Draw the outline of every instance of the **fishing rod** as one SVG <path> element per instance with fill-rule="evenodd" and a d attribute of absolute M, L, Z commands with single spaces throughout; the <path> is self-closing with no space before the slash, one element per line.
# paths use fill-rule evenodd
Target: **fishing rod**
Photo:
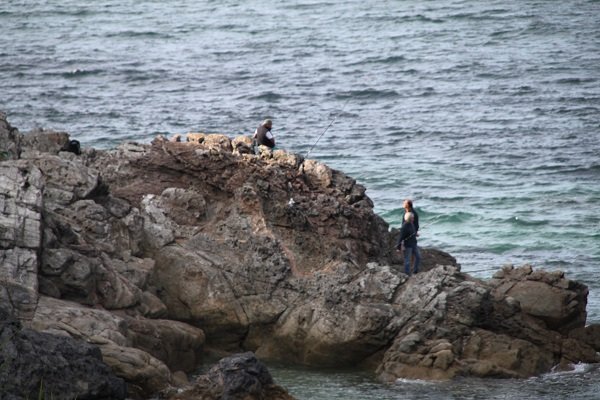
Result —
<path fill-rule="evenodd" d="M 304 162 L 308 157 L 308 156 L 323 136 L 345 109 L 346 106 L 351 98 L 349 97 L 344 104 L 342 108 L 334 117 L 330 122 L 326 128 L 324 129 L 310 148 L 306 153 L 302 159 L 298 171 L 299 175 L 304 173 Z M 289 207 L 294 207 L 295 202 L 291 196 L 287 204 Z"/>
<path fill-rule="evenodd" d="M 331 121 L 327 127 L 321 133 L 311 147 L 306 153 L 304 157 L 306 159 L 310 153 L 312 151 L 319 141 L 328 130 L 334 123 L 339 116 L 344 110 L 350 99 L 350 97 L 349 97 L 344 104 L 341 110 L 335 116 Z"/>
<path fill-rule="evenodd" d="M 467 273 L 471 273 L 488 272 L 493 271 L 498 269 L 498 267 L 490 267 L 488 268 L 476 270 L 464 271 L 461 270 L 461 272 Z"/>
<path fill-rule="evenodd" d="M 414 230 L 416 231 L 404 239 L 405 240 L 412 238 L 413 236 L 417 236 L 419 231 Z M 431 222 L 429 223 L 419 227 L 419 230 L 421 230 L 426 227 L 432 224 Z"/>

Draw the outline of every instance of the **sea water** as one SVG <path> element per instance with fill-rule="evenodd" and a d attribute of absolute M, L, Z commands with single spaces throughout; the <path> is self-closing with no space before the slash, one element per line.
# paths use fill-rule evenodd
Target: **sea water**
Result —
<path fill-rule="evenodd" d="M 85 147 L 111 148 L 126 140 L 148 142 L 157 135 L 193 132 L 251 134 L 263 118 L 273 118 L 277 147 L 317 159 L 358 179 L 375 203 L 375 210 L 393 227 L 400 226 L 402 199 L 413 198 L 421 220 L 420 246 L 441 248 L 455 256 L 465 272 L 487 279 L 504 264 L 531 264 L 536 268 L 565 271 L 568 277 L 589 285 L 588 323 L 600 323 L 600 102 L 600 1 L 357 1 L 159 1 L 105 0 L 93 1 L 0 1 L 0 108 L 22 132 L 40 127 L 67 131 Z M 596 367 L 583 365 L 570 374 L 552 374 L 523 381 L 481 381 L 473 379 L 447 383 L 400 382 L 382 386 L 370 376 L 348 371 L 316 371 L 273 366 L 275 377 L 299 399 L 445 399 L 594 398 L 600 390 L 600 373 Z"/>

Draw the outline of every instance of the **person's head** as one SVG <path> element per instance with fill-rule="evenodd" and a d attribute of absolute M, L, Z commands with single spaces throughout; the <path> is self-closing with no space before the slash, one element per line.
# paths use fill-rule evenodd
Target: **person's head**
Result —
<path fill-rule="evenodd" d="M 413 209 L 413 205 L 412 200 L 408 199 L 405 199 L 403 203 L 403 208 L 407 211 L 412 211 Z"/>
<path fill-rule="evenodd" d="M 414 218 L 414 214 L 411 212 L 406 212 L 404 216 L 404 221 L 407 222 L 413 222 Z"/>
<path fill-rule="evenodd" d="M 270 119 L 265 119 L 262 124 L 265 127 L 269 129 L 273 128 L 272 127 L 272 120 Z"/>

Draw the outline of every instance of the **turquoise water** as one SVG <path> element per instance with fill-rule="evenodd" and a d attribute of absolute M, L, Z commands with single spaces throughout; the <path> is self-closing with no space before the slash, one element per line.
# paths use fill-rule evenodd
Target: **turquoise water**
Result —
<path fill-rule="evenodd" d="M 251 133 L 263 118 L 273 118 L 278 147 L 316 158 L 364 183 L 377 211 L 393 226 L 399 226 L 402 199 L 412 197 L 421 217 L 420 245 L 438 247 L 453 254 L 465 270 L 485 279 L 505 264 L 533 264 L 536 268 L 559 269 L 590 287 L 588 321 L 600 323 L 600 166 L 600 1 L 370 1 L 202 1 L 138 2 L 122 0 L 35 2 L 5 0 L 0 5 L 0 109 L 9 115 L 9 121 L 23 132 L 39 126 L 67 131 L 85 145 L 106 148 L 128 139 L 148 142 L 158 133 L 219 132 L 232 136 Z M 553 385 L 571 390 L 589 375 L 600 377 L 596 369 L 571 375 L 552 375 Z M 374 398 L 400 398 L 408 383 L 399 383 L 399 389 L 367 384 Z M 367 398 L 352 381 L 342 380 L 335 390 L 344 398 Z M 313 381 L 293 386 L 298 393 L 309 393 L 317 380 L 333 386 L 337 378 L 317 372 Z M 468 380 L 470 398 L 483 398 L 490 385 Z M 506 398 L 522 398 L 523 383 L 506 382 Z M 439 387 L 425 385 L 415 398 L 438 398 Z M 531 398 L 546 396 L 527 380 Z M 575 392 L 575 398 L 586 398 L 588 392 Z"/>

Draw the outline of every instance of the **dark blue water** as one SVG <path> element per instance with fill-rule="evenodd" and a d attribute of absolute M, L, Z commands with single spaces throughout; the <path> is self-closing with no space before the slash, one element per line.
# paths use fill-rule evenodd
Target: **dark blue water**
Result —
<path fill-rule="evenodd" d="M 600 1 L 309 1 L 146 1 L 123 0 L 32 2 L 4 0 L 0 5 L 0 109 L 8 113 L 10 122 L 24 132 L 36 127 L 66 130 L 86 146 L 109 148 L 127 139 L 148 142 L 156 135 L 198 131 L 230 135 L 250 134 L 262 119 L 271 117 L 279 147 L 316 158 L 360 180 L 367 188 L 378 212 L 394 227 L 400 223 L 402 198 L 413 197 L 422 220 L 421 246 L 436 246 L 455 255 L 465 271 L 489 278 L 502 264 L 533 264 L 535 268 L 559 269 L 590 287 L 589 322 L 600 322 L 600 116 Z M 340 397 L 302 394 L 299 398 L 438 398 L 438 386 L 399 384 L 400 389 L 375 385 L 372 397 L 354 392 L 355 384 L 318 372 L 324 386 L 335 385 Z M 600 378 L 596 368 L 571 375 L 552 375 L 554 398 L 586 398 L 588 392 L 572 392 L 588 374 Z M 522 398 L 523 383 L 506 383 L 512 388 L 491 397 L 484 397 L 490 385 L 472 382 L 468 394 L 448 398 Z M 529 398 L 539 398 L 548 382 L 533 380 L 524 386 L 533 388 Z M 303 389 L 294 389 L 299 393 L 313 392 L 314 380 Z"/>

